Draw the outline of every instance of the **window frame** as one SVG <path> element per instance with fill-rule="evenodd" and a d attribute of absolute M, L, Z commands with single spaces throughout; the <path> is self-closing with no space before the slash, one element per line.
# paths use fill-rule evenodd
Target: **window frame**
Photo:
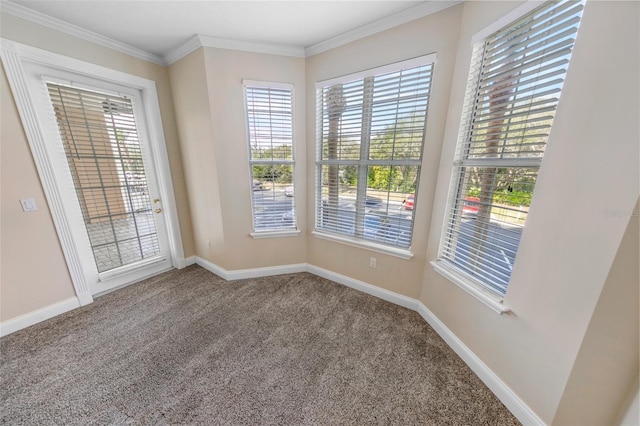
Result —
<path fill-rule="evenodd" d="M 485 44 L 490 37 L 514 24 L 539 8 L 547 7 L 551 2 L 544 3 L 532 2 L 527 2 L 496 21 L 473 36 L 471 40 L 472 51 L 457 140 L 454 147 L 455 151 L 454 160 L 451 165 L 451 180 L 449 184 L 447 202 L 442 227 L 437 259 L 429 262 L 434 270 L 471 295 L 497 313 L 502 314 L 510 311 L 509 307 L 504 304 L 504 298 L 511 280 L 510 274 L 504 296 L 499 294 L 488 285 L 469 273 L 449 259 L 443 257 L 444 248 L 455 237 L 449 237 L 453 232 L 448 222 L 453 218 L 461 219 L 463 212 L 454 213 L 461 199 L 459 193 L 464 187 L 465 174 L 464 167 L 501 168 L 510 168 L 517 167 L 525 169 L 534 169 L 538 172 L 543 161 L 544 154 L 536 158 L 514 158 L 476 159 L 463 158 L 465 149 L 460 148 L 466 145 L 471 134 L 471 127 L 474 123 L 472 115 L 473 108 L 480 85 L 480 68 L 485 50 Z M 515 249 L 516 255 L 521 242 L 519 241 Z M 535 195 L 535 183 L 531 193 Z M 574 3 L 584 5 L 584 1 Z M 552 121 L 549 131 L 554 126 Z M 566 72 L 563 78 L 563 83 L 566 78 Z"/>
<path fill-rule="evenodd" d="M 415 211 L 418 200 L 418 190 L 420 174 L 424 159 L 423 155 L 426 142 L 426 130 L 428 126 L 428 111 L 432 96 L 433 78 L 437 55 L 433 53 L 414 58 L 377 67 L 354 73 L 317 82 L 315 86 L 316 100 L 316 153 L 315 162 L 316 174 L 314 207 L 315 213 L 315 218 L 313 235 L 318 238 L 333 241 L 390 255 L 404 259 L 411 259 L 414 255 L 412 251 L 413 234 L 415 219 Z M 419 159 L 410 159 L 403 161 L 395 160 L 376 160 L 368 158 L 370 142 L 368 137 L 359 145 L 360 155 L 357 160 L 336 160 L 322 159 L 323 141 L 323 129 L 322 122 L 324 118 L 321 91 L 326 88 L 336 85 L 362 80 L 372 77 L 429 65 L 431 66 L 427 97 L 427 103 L 425 107 L 425 118 Z M 322 180 L 323 167 L 332 164 L 336 164 L 340 166 L 357 166 L 358 182 L 367 174 L 362 171 L 373 165 L 393 167 L 402 166 L 415 166 L 417 170 L 416 188 L 414 194 L 415 199 L 411 222 L 410 243 L 408 247 L 394 245 L 363 238 L 357 235 L 357 231 L 352 235 L 346 233 L 332 232 L 321 227 L 322 215 Z M 355 219 L 362 228 L 364 222 L 366 193 L 368 188 L 366 184 L 359 184 L 357 187 Z"/>
<path fill-rule="evenodd" d="M 248 166 L 249 186 L 251 201 L 251 227 L 252 231 L 249 235 L 254 238 L 264 238 L 285 237 L 299 235 L 300 231 L 295 210 L 295 200 L 292 198 L 293 222 L 291 226 L 268 227 L 263 229 L 256 229 L 256 206 L 254 194 L 254 176 L 253 167 L 256 165 L 287 165 L 291 166 L 291 184 L 294 188 L 295 194 L 295 150 L 295 90 L 294 85 L 290 83 L 265 81 L 251 80 L 244 79 L 242 83 L 244 112 L 248 161 Z M 247 88 L 272 90 L 289 91 L 291 107 L 290 109 L 291 123 L 291 159 L 252 159 L 252 144 L 250 122 L 250 111 L 247 94 Z"/>

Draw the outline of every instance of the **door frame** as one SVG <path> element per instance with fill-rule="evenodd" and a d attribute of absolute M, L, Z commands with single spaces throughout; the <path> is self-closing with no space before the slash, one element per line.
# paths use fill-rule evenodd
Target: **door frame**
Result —
<path fill-rule="evenodd" d="M 162 201 L 172 267 L 180 268 L 186 266 L 169 163 L 156 88 L 154 81 L 72 58 L 5 39 L 0 39 L 0 55 L 21 119 L 60 242 L 76 295 L 81 306 L 93 302 L 93 297 L 87 272 L 83 266 L 88 261 L 93 262 L 92 254 L 83 252 L 77 244 L 78 230 L 73 227 L 78 214 L 82 215 L 79 206 L 75 209 L 67 207 L 57 185 L 69 184 L 54 165 L 51 156 L 55 154 L 46 140 L 55 137 L 45 130 L 49 128 L 40 122 L 36 101 L 39 97 L 32 93 L 33 89 L 28 80 L 25 65 L 36 64 L 123 86 L 139 91 L 142 101 L 149 139 L 148 143 L 159 186 L 158 190 Z"/>

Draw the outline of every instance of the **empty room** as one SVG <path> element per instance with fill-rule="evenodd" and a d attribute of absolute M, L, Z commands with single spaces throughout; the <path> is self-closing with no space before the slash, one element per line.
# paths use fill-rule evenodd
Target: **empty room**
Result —
<path fill-rule="evenodd" d="M 4 424 L 147 424 L 640 425 L 639 378 L 640 227 L 640 3 L 633 1 L 566 0 L 558 1 L 61 1 L 1 0 L 0 5 L 0 422 Z"/>

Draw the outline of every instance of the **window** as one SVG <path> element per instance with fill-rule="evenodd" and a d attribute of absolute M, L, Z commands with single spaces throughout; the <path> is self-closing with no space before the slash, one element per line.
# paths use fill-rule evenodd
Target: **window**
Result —
<path fill-rule="evenodd" d="M 583 4 L 571 1 L 546 3 L 494 33 L 475 45 L 458 143 L 448 208 L 439 260 L 470 278 L 476 283 L 501 297 L 506 293 L 523 228 L 525 224 L 536 180 L 555 113 L 581 16 Z"/>
<path fill-rule="evenodd" d="M 265 235 L 269 232 L 295 230 L 296 224 L 293 199 L 294 195 L 293 183 L 294 167 L 293 128 L 293 86 L 287 84 L 244 81 L 244 86 L 249 146 L 250 186 L 252 195 L 253 229 L 255 233 Z"/>
<path fill-rule="evenodd" d="M 316 231 L 321 235 L 343 235 L 357 242 L 375 243 L 405 249 L 410 247 L 417 196 L 417 187 L 422 159 L 426 118 L 435 55 L 430 55 L 317 84 L 317 148 Z"/>

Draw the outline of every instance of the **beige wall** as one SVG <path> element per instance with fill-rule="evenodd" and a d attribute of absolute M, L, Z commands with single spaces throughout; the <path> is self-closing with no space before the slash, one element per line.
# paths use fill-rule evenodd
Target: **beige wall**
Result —
<path fill-rule="evenodd" d="M 51 217 L 20 120 L 3 69 L 2 72 L 2 129 L 1 150 L 2 190 L 1 197 L 2 215 L 0 219 L 2 244 L 0 321 L 4 321 L 74 296 L 73 288 Z M 149 79 L 156 82 L 167 148 L 172 175 L 185 256 L 194 255 L 191 221 L 182 169 L 182 164 L 177 135 L 167 69 L 162 67 L 3 13 L 0 17 L 0 37 Z M 19 204 L 19 198 L 34 198 L 39 208 L 37 212 L 23 213 Z"/>
<path fill-rule="evenodd" d="M 221 180 L 218 175 L 215 150 L 212 143 L 213 135 L 211 112 L 203 50 L 202 48 L 169 66 L 169 73 L 181 150 L 185 166 L 185 176 L 189 198 L 194 237 L 195 254 L 200 257 L 224 263 L 224 230 L 222 220 L 220 193 Z"/>
<path fill-rule="evenodd" d="M 603 339 L 604 352 L 590 357 L 581 348 L 595 310 L 603 309 L 598 318 L 622 309 L 633 318 L 633 309 L 619 304 L 621 295 L 633 293 L 629 285 L 638 285 L 631 271 L 638 269 L 638 258 L 617 252 L 631 216 L 611 217 L 607 210 L 633 211 L 638 199 L 638 58 L 638 2 L 587 2 L 550 141 L 540 173 L 526 228 L 523 234 L 505 303 L 513 309 L 513 314 L 499 316 L 434 271 L 430 265 L 426 265 L 421 298 L 424 304 L 546 422 L 552 422 L 562 398 L 566 395 L 565 408 L 557 424 L 580 424 L 580 409 L 586 404 L 593 404 L 588 411 L 604 419 L 617 409 L 611 400 L 576 402 L 574 385 L 567 388 L 567 383 L 584 383 L 591 377 L 590 386 L 602 386 L 616 397 L 629 386 L 617 374 L 608 381 L 588 374 L 576 361 L 579 356 L 587 360 L 623 353 L 625 359 L 633 356 L 627 344 L 614 339 Z M 440 169 L 427 255 L 429 261 L 436 259 L 461 111 L 471 51 L 471 36 L 518 5 L 505 2 L 468 2 L 465 6 Z M 615 281 L 626 275 L 627 283 L 611 284 L 607 298 L 600 299 L 608 276 Z M 592 347 L 601 336 L 593 334 L 583 348 Z M 624 273 L 609 274 L 615 258 L 621 260 L 615 269 Z M 632 364 L 621 369 L 633 370 Z M 634 324 L 617 324 L 624 328 Z"/>
<path fill-rule="evenodd" d="M 514 311 L 501 317 L 437 273 L 428 265 L 437 255 L 471 52 L 471 36 L 518 6 L 522 2 L 469 2 L 317 55 L 304 59 L 210 48 L 199 49 L 166 69 L 16 18 L 3 16 L 1 36 L 157 81 L 186 254 L 197 255 L 228 270 L 233 270 L 307 262 L 420 300 L 545 422 L 566 425 L 584 423 L 583 414 L 595 422 L 612 424 L 633 384 L 628 377 L 638 372 L 637 338 L 638 290 L 637 218 L 628 213 L 638 209 L 638 95 L 639 4 L 635 2 L 587 2 L 578 39 L 505 303 Z M 314 224 L 315 82 L 430 53 L 437 54 L 412 248 L 416 257 L 406 260 L 317 238 L 310 234 Z M 2 80 L 2 218 L 2 321 L 73 296 L 70 282 L 28 147 L 3 75 Z M 296 207 L 302 233 L 298 237 L 252 239 L 247 145 L 241 79 L 289 82 L 295 85 Z M 41 210 L 22 214 L 17 199 L 33 196 Z M 378 269 L 368 268 L 370 256 L 378 258 Z M 594 365 L 606 365 L 611 374 L 594 371 Z M 597 389 L 583 393 L 586 384 Z M 188 195 L 182 175 L 182 157 Z M 37 258 L 39 268 L 30 267 Z"/>
<path fill-rule="evenodd" d="M 295 201 L 297 217 L 304 219 L 307 175 L 306 171 L 305 122 L 304 59 L 212 48 L 202 48 L 171 65 L 169 71 L 176 104 L 178 126 L 182 148 L 188 166 L 185 171 L 189 183 L 188 188 L 194 214 L 194 234 L 198 256 L 228 270 L 233 270 L 293 264 L 306 262 L 306 228 L 304 220 L 299 221 L 300 235 L 291 237 L 252 239 L 251 193 L 245 114 L 242 80 L 255 80 L 294 84 L 294 146 L 297 162 L 295 168 Z"/>
<path fill-rule="evenodd" d="M 640 345 L 639 308 L 640 295 L 639 291 L 640 273 L 638 268 L 640 236 L 639 219 L 637 215 L 639 207 L 637 203 L 633 211 L 637 213 L 629 223 L 597 303 L 578 353 L 553 422 L 559 425 L 594 425 L 612 424 L 625 409 L 629 394 L 637 392 L 639 377 L 638 349 Z M 636 422 L 640 421 L 640 413 L 636 412 Z"/>
<path fill-rule="evenodd" d="M 324 80 L 432 53 L 437 53 L 428 114 L 425 148 L 416 205 L 412 249 L 415 256 L 408 260 L 309 236 L 308 245 L 308 263 L 414 298 L 419 296 L 426 249 L 428 227 L 430 222 L 433 194 L 440 155 L 451 82 L 455 61 L 455 53 L 457 46 L 462 6 L 457 6 L 311 57 L 307 59 L 307 111 L 315 112 L 315 83 Z M 307 145 L 309 153 L 307 160 L 309 175 L 307 190 L 309 194 L 313 194 L 315 181 L 313 177 L 316 136 L 315 115 L 310 112 L 307 117 Z M 307 204 L 308 210 L 307 221 L 311 229 L 314 222 L 313 197 L 309 197 Z M 369 257 L 377 257 L 377 269 L 369 268 Z"/>
<path fill-rule="evenodd" d="M 75 296 L 75 294 L 53 223 L 18 114 L 17 110 L 12 98 L 4 70 L 0 66 L 0 99 L 1 103 L 0 116 L 0 137 L 2 142 L 0 148 L 0 321 L 4 321 Z M 39 210 L 27 213 L 23 213 L 19 200 L 23 198 L 33 198 Z"/>

